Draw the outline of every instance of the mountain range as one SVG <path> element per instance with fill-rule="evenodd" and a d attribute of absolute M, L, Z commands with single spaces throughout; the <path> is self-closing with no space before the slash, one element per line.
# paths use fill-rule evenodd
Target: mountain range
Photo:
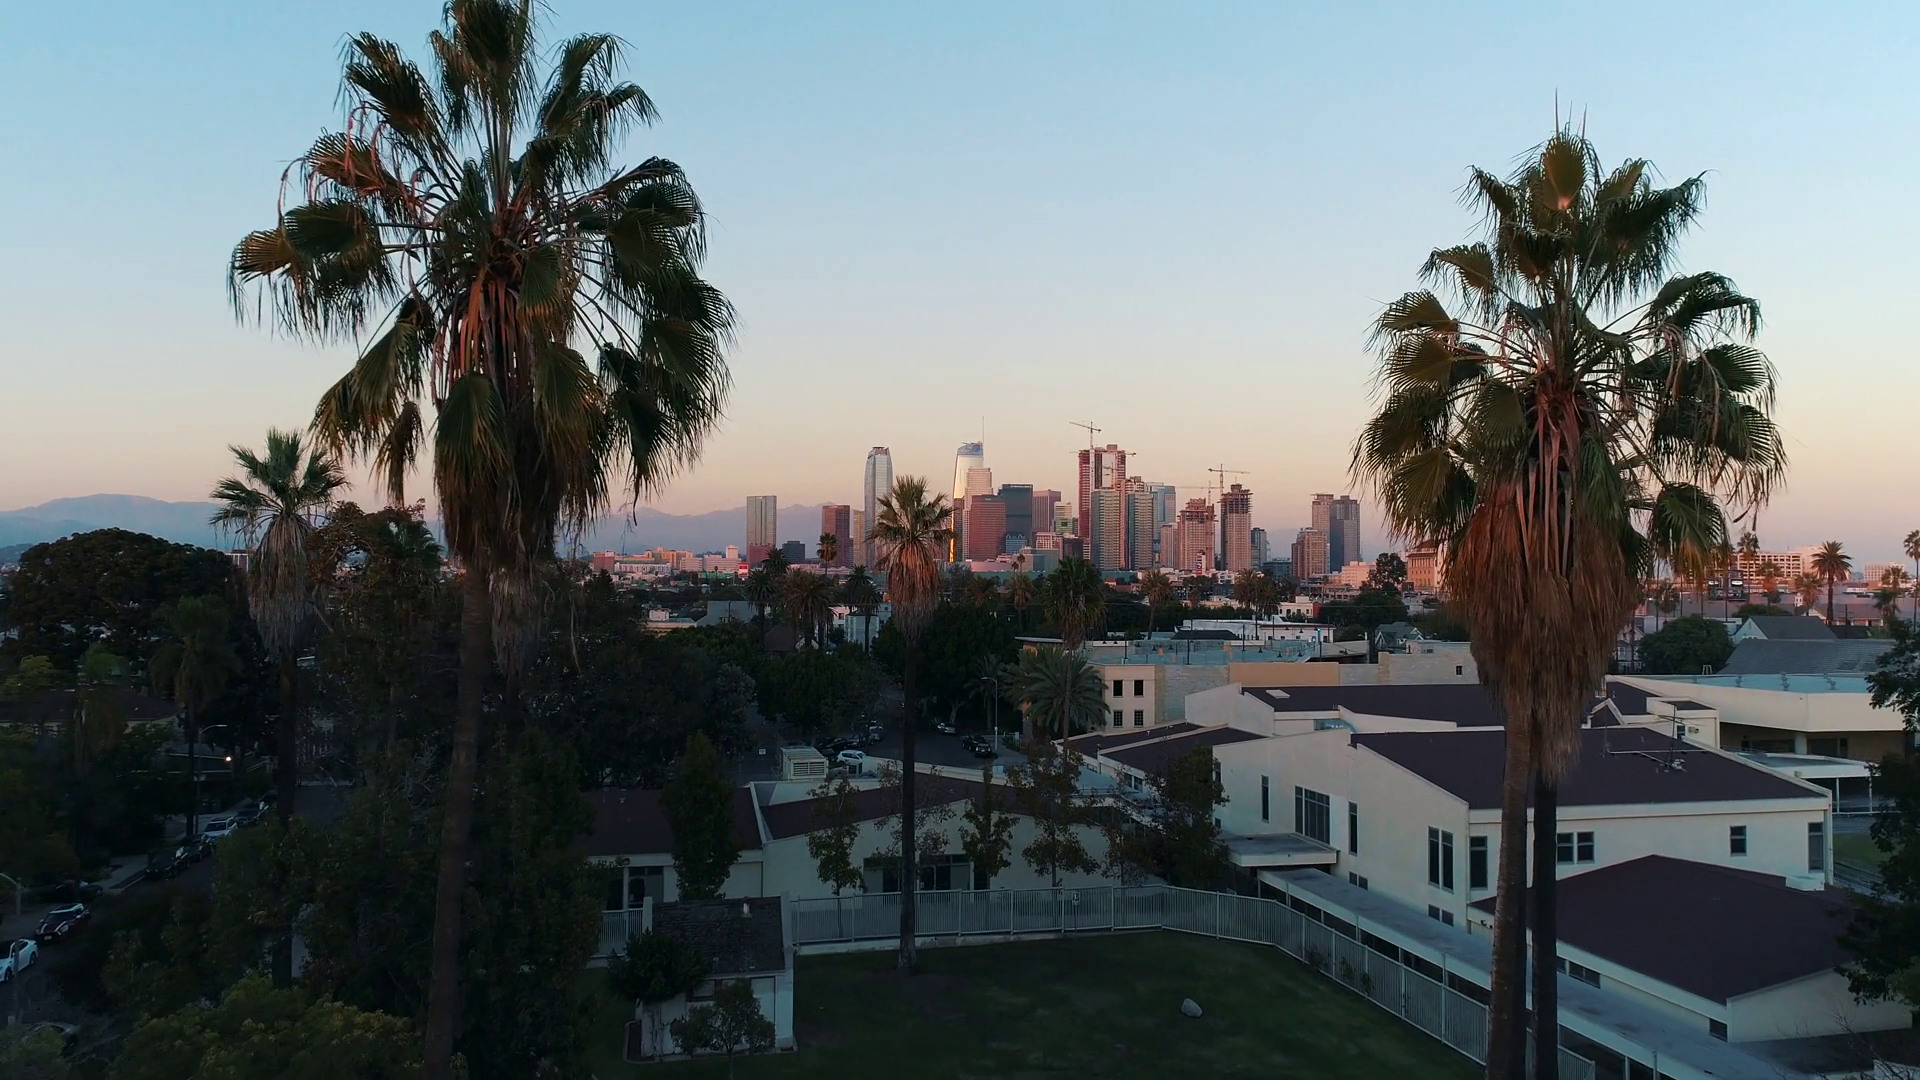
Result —
<path fill-rule="evenodd" d="M 132 495 L 101 494 L 52 500 L 36 506 L 0 512 L 0 561 L 9 561 L 9 552 L 26 546 L 100 528 L 119 528 L 158 536 L 177 542 L 217 548 L 230 547 L 234 538 L 208 524 L 215 504 L 205 501 L 172 502 Z M 740 507 L 693 515 L 674 514 L 640 506 L 630 521 L 624 513 L 600 518 L 580 540 L 584 550 L 638 552 L 657 546 L 697 552 L 722 550 L 729 545 L 745 545 L 746 507 Z M 819 534 L 820 506 L 794 505 L 779 508 L 779 539 L 801 541 L 811 555 Z"/>

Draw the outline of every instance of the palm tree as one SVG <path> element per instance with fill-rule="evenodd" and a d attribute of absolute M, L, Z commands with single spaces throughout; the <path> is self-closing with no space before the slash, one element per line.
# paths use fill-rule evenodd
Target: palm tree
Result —
<path fill-rule="evenodd" d="M 1904 538 L 1904 552 L 1914 563 L 1913 580 L 1920 583 L 1920 530 L 1912 530 Z M 1914 593 L 1914 624 L 1920 628 L 1920 588 L 1915 588 Z"/>
<path fill-rule="evenodd" d="M 809 644 L 823 643 L 825 639 L 825 627 L 831 623 L 833 614 L 834 586 L 825 576 L 810 571 L 794 570 L 785 575 L 780 600 L 783 613 L 792 624 L 802 630 Z"/>
<path fill-rule="evenodd" d="M 1834 587 L 1837 582 L 1849 579 L 1852 571 L 1852 558 L 1843 552 L 1843 544 L 1838 541 L 1827 541 L 1815 552 L 1811 563 L 1813 572 L 1824 583 L 1826 591 L 1826 620 L 1830 626 L 1834 620 Z"/>
<path fill-rule="evenodd" d="M 870 645 L 870 627 L 869 622 L 882 598 L 880 591 L 865 567 L 856 567 L 841 586 L 841 600 L 863 618 L 863 629 L 862 646 Z"/>
<path fill-rule="evenodd" d="M 1079 733 L 1105 726 L 1106 704 L 1101 670 L 1076 653 L 1053 647 L 1023 650 L 1012 671 L 1011 692 L 1038 737 L 1065 739 Z"/>
<path fill-rule="evenodd" d="M 999 608 L 1001 599 L 1001 589 L 993 578 L 975 574 L 967 580 L 962 600 L 969 605 L 984 610 L 995 610 Z"/>
<path fill-rule="evenodd" d="M 1802 612 L 1810 611 L 1818 604 L 1823 585 L 1822 580 L 1819 575 L 1811 573 L 1803 573 L 1795 576 L 1792 582 L 1792 588 Z"/>
<path fill-rule="evenodd" d="M 1149 636 L 1153 633 L 1157 612 L 1169 602 L 1173 589 L 1173 582 L 1167 574 L 1157 568 L 1148 570 L 1141 575 L 1139 581 L 1140 592 L 1148 607 L 1149 612 L 1148 631 Z"/>
<path fill-rule="evenodd" d="M 184 710 L 188 776 L 192 795 L 187 815 L 187 837 L 197 834 L 199 716 L 204 708 L 223 693 L 230 677 L 240 670 L 241 664 L 230 637 L 228 611 L 222 599 L 216 596 L 185 597 L 168 605 L 159 611 L 165 637 L 149 664 L 149 675 L 156 690 L 167 694 Z"/>
<path fill-rule="evenodd" d="M 1389 304 L 1376 322 L 1383 401 L 1354 444 L 1354 471 L 1377 492 L 1390 531 L 1410 541 L 1447 544 L 1449 600 L 1468 626 L 1480 674 L 1507 719 L 1506 753 L 1487 1074 L 1491 1080 L 1525 1075 L 1524 975 L 1527 802 L 1530 788 L 1535 808 L 1535 1055 L 1539 1078 L 1556 1075 L 1555 850 L 1558 781 L 1573 762 L 1582 712 L 1604 676 L 1619 631 L 1636 605 L 1638 579 L 1655 558 L 1717 548 L 1727 535 L 1720 498 L 1758 507 L 1778 484 L 1786 463 L 1781 440 L 1769 417 L 1775 380 L 1765 356 L 1744 342 L 1759 326 L 1759 307 L 1721 274 L 1703 272 L 1669 278 L 1678 239 L 1699 212 L 1700 178 L 1658 189 L 1644 160 L 1605 171 L 1584 135 L 1558 130 L 1507 181 L 1475 169 L 1467 192 L 1485 218 L 1484 240 L 1432 252 L 1422 273 L 1457 302 L 1420 289 Z"/>
<path fill-rule="evenodd" d="M 1906 569 L 1895 566 L 1889 566 L 1883 571 L 1879 583 L 1881 587 L 1876 593 L 1876 604 L 1880 611 L 1883 621 L 1891 628 L 1897 618 L 1897 600 L 1907 589 L 1909 578 Z"/>
<path fill-rule="evenodd" d="M 1026 612 L 1035 600 L 1037 592 L 1033 577 L 1024 570 L 1017 570 L 1009 576 L 1006 587 L 1006 596 L 1009 604 L 1015 612 L 1017 624 L 1023 633 L 1027 628 Z"/>
<path fill-rule="evenodd" d="M 480 717 L 493 655 L 513 680 L 533 639 L 539 566 L 552 560 L 558 527 L 584 524 L 622 489 L 636 499 L 650 494 L 692 461 L 720 418 L 730 378 L 722 355 L 735 321 L 727 299 L 698 275 L 706 244 L 704 210 L 679 166 L 658 157 L 624 168 L 613 160 L 631 130 L 655 119 L 654 105 L 638 86 L 617 80 L 622 43 L 608 34 L 581 35 L 561 43 L 544 73 L 534 5 L 518 0 L 450 0 L 424 72 L 392 43 L 364 33 L 348 40 L 344 65 L 345 131 L 324 133 L 287 171 L 279 219 L 239 241 L 230 264 L 230 287 L 240 316 L 270 319 L 296 337 L 323 343 L 370 340 L 351 370 L 323 395 L 314 426 L 330 447 L 374 463 L 396 502 L 408 469 L 423 453 L 430 464 L 448 546 L 462 569 L 460 671 L 446 786 L 424 1046 L 424 1077 L 447 1080 L 453 1055 L 462 940 L 461 906 L 472 828 Z"/>
<path fill-rule="evenodd" d="M 766 628 L 767 614 L 780 595 L 779 584 L 772 573 L 762 567 L 750 570 L 742 586 L 743 595 L 756 609 L 755 619 L 763 633 Z"/>
<path fill-rule="evenodd" d="M 1255 605 L 1258 588 L 1256 580 L 1258 573 L 1251 569 L 1243 569 L 1234 574 L 1229 591 L 1235 602 L 1251 611 Z"/>
<path fill-rule="evenodd" d="M 836 535 L 830 532 L 822 532 L 817 539 L 818 562 L 823 566 L 832 565 L 836 562 L 838 554 L 838 540 Z"/>
<path fill-rule="evenodd" d="M 928 495 L 925 478 L 903 474 L 880 502 L 867 539 L 874 545 L 878 569 L 887 576 L 887 590 L 893 605 L 893 620 L 904 638 L 901 815 L 902 894 L 900 940 L 897 962 L 900 971 L 911 973 L 915 962 L 915 889 L 917 882 L 915 847 L 916 770 L 914 748 L 919 709 L 917 693 L 917 654 L 921 636 L 940 601 L 942 588 L 941 563 L 954 535 L 953 510 L 942 494 Z"/>
<path fill-rule="evenodd" d="M 1184 578 L 1183 586 L 1188 596 L 1188 603 L 1197 608 L 1202 600 L 1211 596 L 1216 583 L 1210 575 L 1196 574 Z"/>
<path fill-rule="evenodd" d="M 276 727 L 278 814 L 283 825 L 290 821 L 297 790 L 297 704 L 298 656 L 312 622 L 313 606 L 308 563 L 308 537 L 347 480 L 336 459 L 320 447 L 307 445 L 300 433 L 269 429 L 264 455 L 236 445 L 229 448 L 240 470 L 239 475 L 222 479 L 210 494 L 219 507 L 210 521 L 238 531 L 251 551 L 247 566 L 249 610 L 263 643 L 278 662 L 280 706 Z"/>
<path fill-rule="evenodd" d="M 1765 559 L 1758 565 L 1758 576 L 1765 595 L 1767 604 L 1772 605 L 1778 603 L 1778 593 L 1783 574 L 1780 564 L 1772 559 Z"/>
<path fill-rule="evenodd" d="M 1068 558 L 1061 561 L 1052 573 L 1047 575 L 1041 587 L 1041 603 L 1047 617 L 1058 630 L 1063 646 L 1069 651 L 1078 649 L 1087 634 L 1101 619 L 1104 609 L 1104 588 L 1101 574 L 1088 560 Z"/>

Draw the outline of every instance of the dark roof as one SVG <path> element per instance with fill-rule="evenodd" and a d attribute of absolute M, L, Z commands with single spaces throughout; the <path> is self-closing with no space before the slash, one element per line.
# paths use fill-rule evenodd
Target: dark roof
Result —
<path fill-rule="evenodd" d="M 691 945 L 707 963 L 709 977 L 772 973 L 785 970 L 787 963 L 785 932 L 779 896 L 736 900 L 684 901 L 656 905 L 653 910 L 653 930 Z"/>
<path fill-rule="evenodd" d="M 1111 734 L 1097 732 L 1071 737 L 1066 744 L 1075 751 L 1088 756 L 1096 756 L 1105 751 L 1144 741 L 1199 730 L 1199 725 L 1184 721 L 1121 732 L 1117 730 Z"/>
<path fill-rule="evenodd" d="M 1240 636 L 1229 630 L 1223 629 L 1179 629 L 1172 632 L 1171 639 L 1177 641 L 1237 641 L 1241 640 Z"/>
<path fill-rule="evenodd" d="M 1689 699 L 1675 698 L 1666 700 L 1675 709 L 1681 711 L 1695 711 L 1710 710 L 1714 707 Z"/>
<path fill-rule="evenodd" d="M 1561 806 L 1646 804 L 1804 798 L 1821 798 L 1793 781 L 1727 755 L 1692 747 L 1671 756 L 1681 767 L 1675 770 L 1667 766 L 1668 753 L 1686 745 L 1658 731 L 1639 727 L 1610 727 L 1580 731 L 1581 750 L 1570 774 L 1561 782 L 1558 801 Z M 1467 802 L 1474 809 L 1500 808 L 1505 733 L 1499 731 L 1362 733 L 1350 736 L 1353 745 L 1369 749 Z"/>
<path fill-rule="evenodd" d="M 1477 683 L 1425 684 L 1310 686 L 1271 688 L 1246 687 L 1243 692 L 1271 706 L 1276 712 L 1323 713 L 1346 709 L 1354 713 L 1446 722 L 1469 727 L 1497 727 L 1501 723 L 1484 688 Z"/>
<path fill-rule="evenodd" d="M 1851 901 L 1841 889 L 1792 889 L 1780 877 L 1660 856 L 1649 856 L 1559 879 L 1556 901 L 1559 937 L 1563 943 L 1708 1000 L 1720 1002 L 1827 971 L 1852 959 L 1837 939 L 1844 928 Z M 1474 906 L 1491 912 L 1491 898 Z M 1645 917 L 1655 910 L 1663 917 Z"/>
<path fill-rule="evenodd" d="M 1880 637 L 1884 631 L 1878 624 L 1862 623 L 1843 623 L 1829 628 L 1837 639 L 1846 640 L 1859 640 Z"/>
<path fill-rule="evenodd" d="M 1747 620 L 1762 638 L 1769 640 L 1835 640 L 1836 636 L 1822 620 L 1809 616 L 1750 616 Z"/>
<path fill-rule="evenodd" d="M 822 826 L 816 815 L 816 805 L 820 800 L 808 798 L 765 805 L 760 809 L 771 841 L 809 834 Z M 979 798 L 981 789 L 980 780 L 922 773 L 917 780 L 916 801 L 924 805 L 942 805 Z M 898 813 L 900 805 L 899 788 L 890 786 L 863 787 L 854 798 L 853 819 L 860 822 L 874 821 Z M 1011 795 L 1004 787 L 996 786 L 996 794 L 1005 805 L 1010 805 Z"/>
<path fill-rule="evenodd" d="M 660 791 L 641 789 L 601 789 L 587 792 L 586 796 L 594 812 L 593 830 L 583 841 L 583 854 L 587 856 L 625 856 L 671 854 L 673 834 L 660 801 Z M 734 839 L 743 851 L 761 849 L 761 844 L 751 789 L 743 787 L 735 790 L 733 804 Z"/>
<path fill-rule="evenodd" d="M 1150 774 L 1157 774 L 1165 770 L 1172 762 L 1201 747 L 1212 747 L 1257 739 L 1263 736 L 1232 727 L 1216 726 L 1201 729 L 1161 740 L 1142 743 L 1105 752 L 1101 755 L 1107 759 Z"/>
<path fill-rule="evenodd" d="M 1606 685 L 1606 695 L 1613 702 L 1623 716 L 1650 715 L 1648 701 L 1652 694 L 1644 689 L 1627 683 L 1609 680 Z"/>
<path fill-rule="evenodd" d="M 1874 671 L 1881 656 L 1893 645 L 1890 639 L 1838 640 L 1772 640 L 1761 638 L 1750 638 L 1738 644 L 1720 674 L 1783 674 L 1862 674 Z"/>

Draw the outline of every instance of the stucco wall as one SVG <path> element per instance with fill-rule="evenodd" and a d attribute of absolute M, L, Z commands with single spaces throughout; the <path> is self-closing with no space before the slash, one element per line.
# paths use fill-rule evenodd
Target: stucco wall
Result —
<path fill-rule="evenodd" d="M 1856 1003 L 1844 977 L 1836 972 L 1825 972 L 1735 999 L 1727 1007 L 1728 1039 L 1733 1042 L 1796 1038 L 1910 1028 L 1913 1012 L 1898 1002 Z"/>

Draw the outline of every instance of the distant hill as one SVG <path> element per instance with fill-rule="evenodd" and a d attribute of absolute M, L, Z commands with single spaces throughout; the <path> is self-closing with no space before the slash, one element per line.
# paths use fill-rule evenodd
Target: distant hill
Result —
<path fill-rule="evenodd" d="M 207 523 L 215 504 L 206 501 L 170 502 L 138 496 L 104 494 L 54 500 L 37 506 L 0 512 L 0 562 L 10 561 L 5 551 L 109 526 L 155 535 L 172 541 L 225 549 L 232 539 Z M 746 526 L 745 504 L 736 508 L 695 515 L 677 515 L 640 507 L 631 523 L 624 514 L 602 518 L 581 540 L 587 551 L 639 551 L 661 546 L 677 550 L 718 551 L 729 545 L 744 545 Z M 820 506 L 793 505 L 779 508 L 779 539 L 802 541 L 811 556 L 819 533 Z"/>

